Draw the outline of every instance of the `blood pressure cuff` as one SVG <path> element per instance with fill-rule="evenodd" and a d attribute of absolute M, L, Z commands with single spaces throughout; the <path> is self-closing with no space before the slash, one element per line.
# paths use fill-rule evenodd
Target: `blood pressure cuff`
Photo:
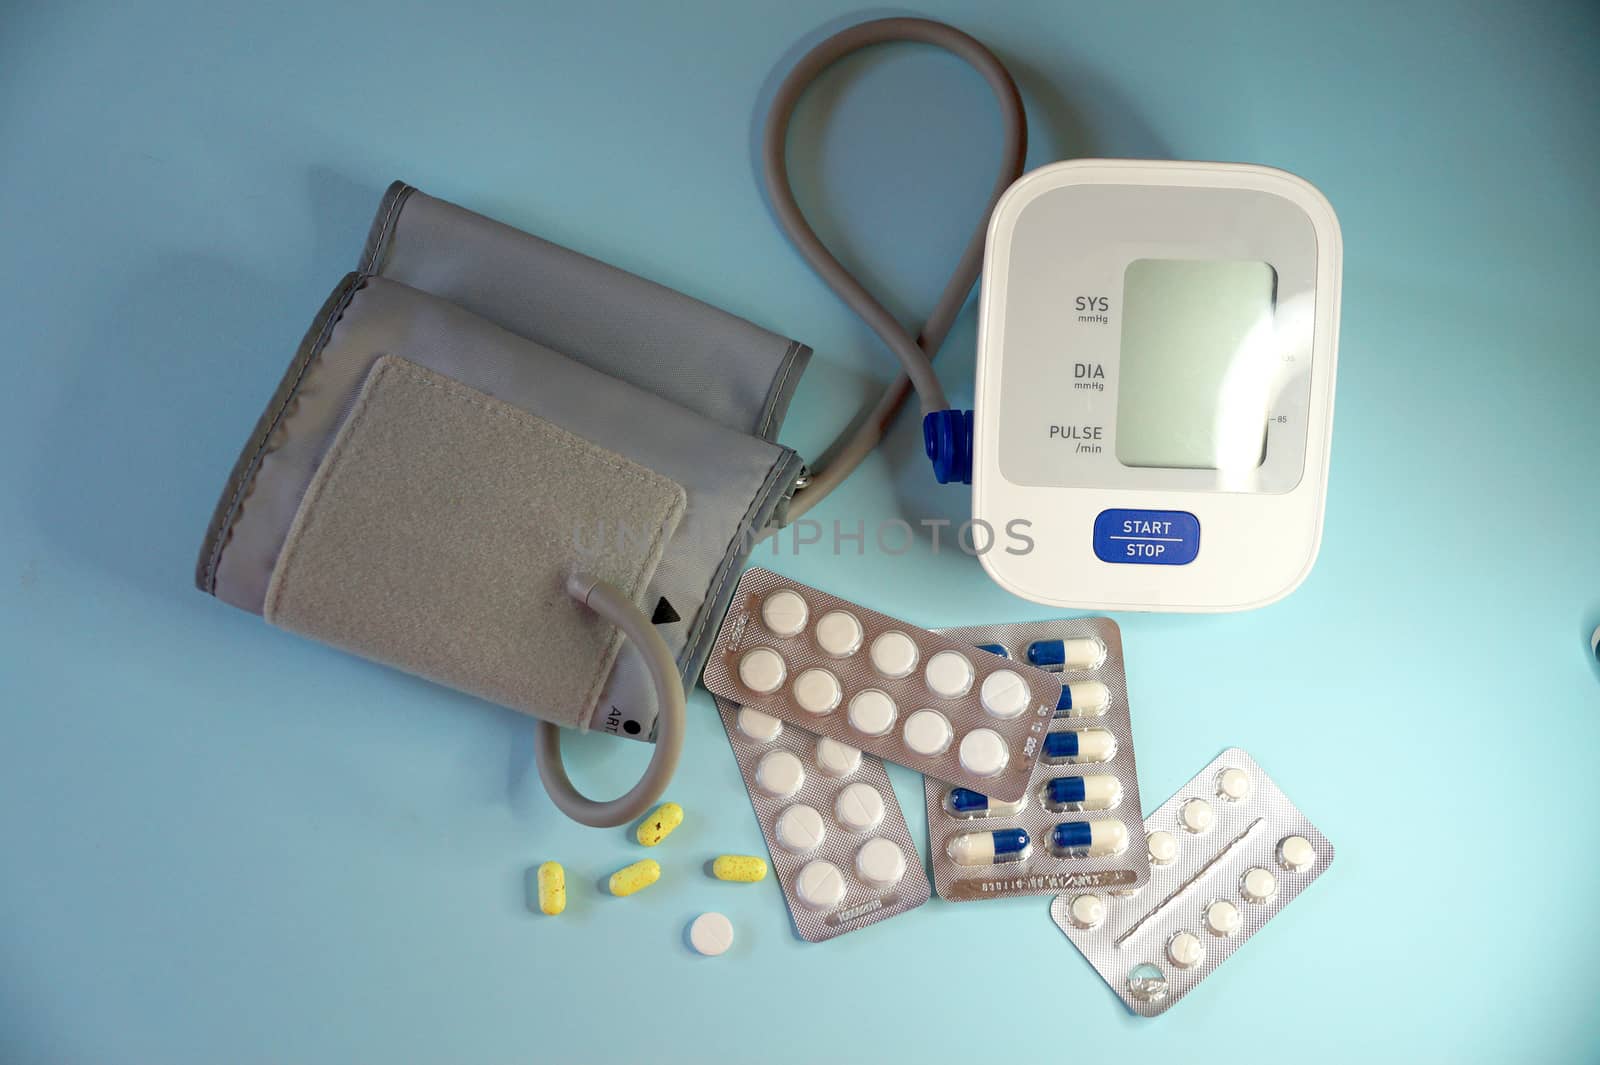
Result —
<path fill-rule="evenodd" d="M 318 314 L 233 469 L 208 529 L 195 572 L 198 587 L 269 622 L 561 725 L 596 728 L 644 739 L 652 737 L 654 697 L 643 662 L 612 625 L 573 607 L 561 591 L 566 574 L 578 569 L 616 585 L 657 624 L 688 687 L 696 680 L 753 539 L 786 501 L 803 466 L 795 453 L 772 442 L 810 350 L 669 289 L 396 184 L 384 197 L 359 271 L 344 278 Z"/>

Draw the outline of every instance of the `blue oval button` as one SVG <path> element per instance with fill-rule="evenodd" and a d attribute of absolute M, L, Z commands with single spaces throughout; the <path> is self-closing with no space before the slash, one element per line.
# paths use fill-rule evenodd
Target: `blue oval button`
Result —
<path fill-rule="evenodd" d="M 1181 511 L 1110 509 L 1102 512 L 1096 517 L 1093 533 L 1094 552 L 1104 562 L 1158 565 L 1186 565 L 1197 557 L 1200 544 L 1200 523 L 1193 514 Z"/>

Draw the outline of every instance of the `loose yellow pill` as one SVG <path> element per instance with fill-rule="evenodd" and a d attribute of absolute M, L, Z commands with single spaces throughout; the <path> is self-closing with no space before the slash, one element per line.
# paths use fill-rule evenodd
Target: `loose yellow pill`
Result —
<path fill-rule="evenodd" d="M 658 862 L 652 859 L 644 859 L 613 873 L 609 880 L 609 891 L 616 896 L 629 896 L 656 882 L 659 878 L 661 870 Z"/>
<path fill-rule="evenodd" d="M 542 913 L 552 916 L 562 914 L 566 905 L 566 893 L 564 868 L 559 862 L 547 861 L 539 866 L 537 874 L 537 887 L 539 907 Z"/>
<path fill-rule="evenodd" d="M 639 843 L 648 847 L 656 846 L 669 835 L 683 822 L 684 810 L 676 803 L 669 802 L 662 805 L 645 819 L 638 827 L 636 837 Z"/>
<path fill-rule="evenodd" d="M 745 855 L 723 855 L 714 860 L 712 873 L 719 880 L 750 883 L 763 880 L 767 873 L 767 863 L 761 857 Z"/>

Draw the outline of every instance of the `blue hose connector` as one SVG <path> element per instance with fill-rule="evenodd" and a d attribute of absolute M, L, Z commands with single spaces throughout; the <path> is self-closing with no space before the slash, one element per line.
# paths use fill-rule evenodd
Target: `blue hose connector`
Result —
<path fill-rule="evenodd" d="M 955 482 L 970 484 L 972 476 L 973 438 L 973 411 L 967 410 L 948 409 L 927 414 L 923 422 L 925 448 L 939 483 L 944 484 Z"/>

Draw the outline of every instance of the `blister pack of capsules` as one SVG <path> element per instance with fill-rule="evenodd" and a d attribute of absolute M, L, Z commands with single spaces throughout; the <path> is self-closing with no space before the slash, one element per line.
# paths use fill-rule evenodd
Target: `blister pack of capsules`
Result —
<path fill-rule="evenodd" d="M 981 653 L 965 642 L 923 629 L 763 569 L 753 568 L 743 575 L 711 652 L 701 681 L 713 694 L 933 777 L 1009 801 L 1022 800 L 1061 694 L 1060 679 L 1043 669 Z"/>
<path fill-rule="evenodd" d="M 799 935 L 811 942 L 826 940 L 916 908 L 930 898 L 930 884 L 882 762 L 860 750 L 785 724 L 773 716 L 717 698 L 716 703 L 767 845 L 772 864 Z"/>
<path fill-rule="evenodd" d="M 941 633 L 1008 660 L 1028 661 L 1059 671 L 1063 684 L 1041 754 L 1022 799 L 1009 802 L 973 789 L 924 778 L 928 831 L 936 889 L 943 899 L 961 901 L 1047 894 L 1077 889 L 1101 892 L 1135 890 L 1148 880 L 1151 868 L 1141 843 L 1142 817 L 1120 631 L 1110 618 L 1081 619 L 944 629 Z"/>
<path fill-rule="evenodd" d="M 1188 993 L 1327 869 L 1335 855 L 1332 846 L 1243 749 L 1229 748 L 1144 821 L 1152 874 L 1148 888 L 1129 897 L 1086 891 L 1059 895 L 1051 905 L 1051 917 L 1133 1012 L 1146 1016 L 1158 1015 Z"/>

